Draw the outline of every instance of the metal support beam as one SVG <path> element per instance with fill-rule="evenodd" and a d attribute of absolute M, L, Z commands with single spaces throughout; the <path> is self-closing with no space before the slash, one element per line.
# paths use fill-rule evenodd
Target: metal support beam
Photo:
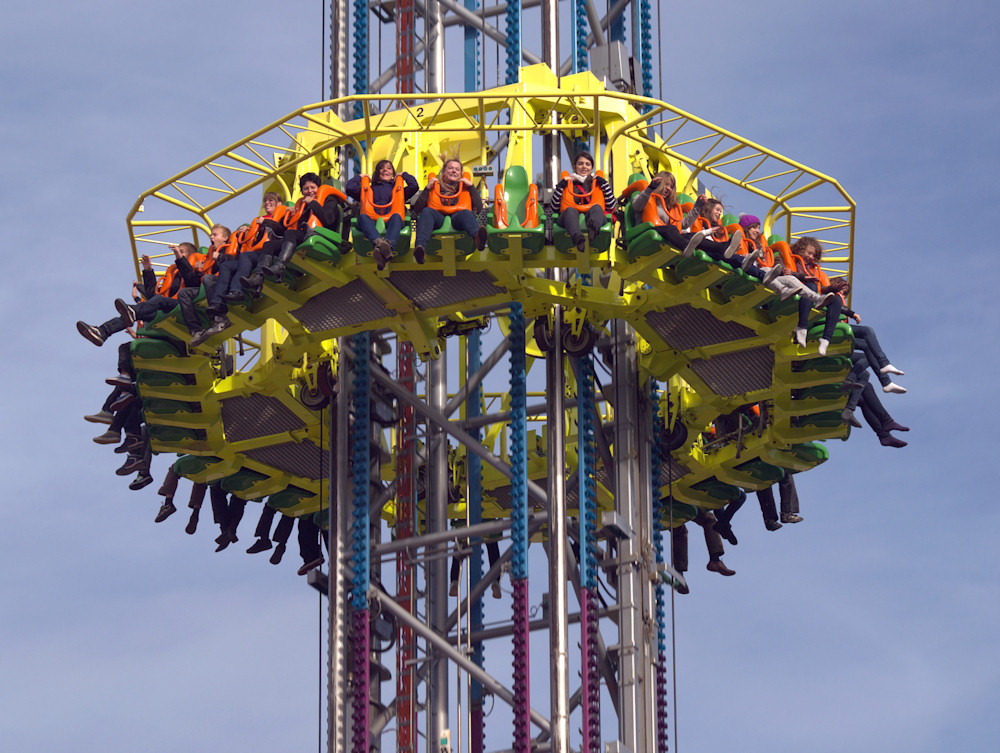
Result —
<path fill-rule="evenodd" d="M 382 609 L 390 613 L 398 620 L 406 624 L 418 633 L 442 655 L 446 657 L 474 677 L 499 698 L 512 707 L 514 703 L 513 693 L 469 659 L 464 654 L 448 644 L 447 640 L 429 628 L 396 604 L 392 599 L 373 586 L 369 591 L 369 599 L 378 601 Z M 532 709 L 530 713 L 532 722 L 542 730 L 550 731 L 549 721 L 538 712 Z"/>
<path fill-rule="evenodd" d="M 645 715 L 647 688 L 651 694 L 654 685 L 651 664 L 644 665 L 643 571 L 639 563 L 643 555 L 640 531 L 633 529 L 632 535 L 619 541 L 616 566 L 619 610 L 619 740 L 632 751 L 646 750 L 647 729 L 652 721 Z M 613 363 L 615 403 L 616 511 L 627 521 L 635 522 L 640 514 L 641 486 L 638 454 L 640 430 L 637 397 L 638 382 L 636 349 L 631 329 L 624 320 L 614 320 L 612 324 L 614 359 Z"/>
<path fill-rule="evenodd" d="M 605 30 L 609 29 L 612 21 L 622 13 L 632 0 L 617 0 L 606 15 L 600 20 L 599 27 Z M 570 56 L 559 66 L 558 75 L 567 75 L 572 69 L 572 56 Z M 587 42 L 588 46 L 592 46 L 595 42 L 595 33 L 590 33 L 587 38 Z M 593 24 L 592 18 L 590 23 Z"/>
<path fill-rule="evenodd" d="M 510 338 L 506 336 L 459 390 L 447 403 L 442 411 L 445 416 L 450 417 L 468 398 L 470 394 L 479 387 L 484 379 L 508 352 L 510 347 Z"/>
<path fill-rule="evenodd" d="M 552 335 L 553 345 L 546 359 L 546 390 L 550 408 L 547 418 L 547 451 L 549 518 L 549 592 L 552 621 L 549 636 L 550 658 L 551 662 L 550 691 L 552 750 L 556 753 L 569 753 L 569 646 L 567 616 L 568 612 L 567 563 L 568 541 L 565 492 L 565 417 L 564 408 L 565 388 L 564 357 L 562 345 L 563 317 L 562 305 L 555 305 L 552 312 L 553 326 Z M 552 280 L 557 284 L 563 280 L 563 270 L 556 268 L 551 271 Z"/>
<path fill-rule="evenodd" d="M 347 592 L 346 585 L 350 570 L 351 541 L 350 536 L 350 506 L 346 501 L 350 499 L 351 489 L 349 461 L 349 419 L 347 405 L 351 387 L 351 372 L 345 359 L 340 359 L 338 366 L 338 397 L 334 404 L 336 408 L 330 411 L 331 417 L 330 468 L 336 468 L 329 487 L 328 502 L 331 513 L 328 529 L 328 547 L 330 559 L 328 582 L 328 706 L 327 749 L 332 753 L 348 753 L 348 733 L 346 712 L 348 704 L 348 688 L 347 637 L 349 626 L 347 619 Z M 341 348 L 348 338 L 340 338 Z"/>
<path fill-rule="evenodd" d="M 474 452 L 488 464 L 507 478 L 511 478 L 511 468 L 456 424 L 451 422 L 439 411 L 420 400 L 417 396 L 395 383 L 390 376 L 375 368 L 370 375 L 399 399 L 413 406 L 415 410 L 426 418 L 435 426 L 450 434 L 471 451 Z M 547 506 L 547 493 L 529 478 L 527 485 L 528 494 L 537 502 Z"/>
<path fill-rule="evenodd" d="M 433 426 L 428 433 L 429 452 L 426 477 L 428 482 L 426 497 L 427 507 L 427 531 L 432 534 L 444 532 L 448 527 L 447 510 L 449 480 L 448 475 L 448 440 L 441 426 Z M 449 693 L 448 665 L 442 652 L 434 651 L 431 655 L 431 668 L 428 680 L 428 753 L 437 753 L 437 742 L 448 727 Z M 429 629 L 438 633 L 444 632 L 448 613 L 448 575 L 447 544 L 440 543 L 426 547 L 430 561 L 428 565 L 428 595 L 427 616 Z M 443 350 L 439 358 L 428 363 L 428 398 L 436 410 L 443 408 L 447 399 L 447 353 Z"/>
<path fill-rule="evenodd" d="M 442 14 L 440 8 L 440 0 L 425 0 L 424 4 L 425 60 L 425 92 L 432 93 L 442 93 L 446 91 L 445 76 L 444 31 Z"/>

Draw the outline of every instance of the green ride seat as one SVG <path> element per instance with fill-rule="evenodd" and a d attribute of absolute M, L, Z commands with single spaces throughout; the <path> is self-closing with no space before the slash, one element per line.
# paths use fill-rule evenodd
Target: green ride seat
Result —
<path fill-rule="evenodd" d="M 136 369 L 136 381 L 140 384 L 146 386 L 155 387 L 188 386 L 196 384 L 196 379 L 190 374 L 166 372 L 144 369 Z"/>
<path fill-rule="evenodd" d="M 267 475 L 248 469 L 241 469 L 241 470 L 223 479 L 220 483 L 221 488 L 228 493 L 238 493 L 248 490 L 256 484 L 269 478 Z"/>
<path fill-rule="evenodd" d="M 295 486 L 289 486 L 284 489 L 274 494 L 270 495 L 267 501 L 267 505 L 279 511 L 294 507 L 302 502 L 314 497 L 313 493 Z"/>
<path fill-rule="evenodd" d="M 198 475 L 215 465 L 226 462 L 222 459 L 214 456 L 185 455 L 178 458 L 173 465 L 175 472 L 184 477 L 189 477 Z"/>
<path fill-rule="evenodd" d="M 442 226 L 432 233 L 425 250 L 427 254 L 439 254 L 443 251 L 454 251 L 467 255 L 476 251 L 474 238 L 453 228 L 450 215 L 445 215 Z"/>
<path fill-rule="evenodd" d="M 509 254 L 512 249 L 520 246 L 522 254 L 529 255 L 539 252 L 544 245 L 544 214 L 540 212 L 537 196 L 537 186 L 530 183 L 525 167 L 516 164 L 505 169 L 502 186 L 496 186 L 494 216 L 506 217 L 505 227 L 496 227 L 497 219 L 488 227 L 487 246 L 494 253 Z"/>
<path fill-rule="evenodd" d="M 845 393 L 838 384 L 826 384 L 797 389 L 793 389 L 791 395 L 793 400 L 806 400 L 810 399 L 829 400 L 836 400 L 845 397 Z"/>
<path fill-rule="evenodd" d="M 162 398 L 143 398 L 142 402 L 144 412 L 153 415 L 167 415 L 181 413 L 201 413 L 201 404 Z"/>
<path fill-rule="evenodd" d="M 131 340 L 130 352 L 135 359 L 145 359 L 149 360 L 174 357 L 178 358 L 184 355 L 183 349 L 178 341 L 155 337 L 142 337 Z"/>
<path fill-rule="evenodd" d="M 792 416 L 790 425 L 794 428 L 812 427 L 821 428 L 836 428 L 842 426 L 844 422 L 840 411 L 826 411 L 822 412 L 810 414 L 802 416 Z"/>
<path fill-rule="evenodd" d="M 784 470 L 760 459 L 755 459 L 735 466 L 736 470 L 749 475 L 761 482 L 777 483 L 784 475 Z"/>
<path fill-rule="evenodd" d="M 671 517 L 675 528 L 695 518 L 699 513 L 699 507 L 677 500 L 675 500 L 671 503 L 669 498 L 665 498 L 661 500 L 662 516 L 662 526 L 666 529 L 670 528 Z"/>
<path fill-rule="evenodd" d="M 340 250 L 342 242 L 342 237 L 340 233 L 323 227 L 315 227 L 301 244 L 297 247 L 297 251 L 305 250 L 307 258 L 335 264 L 340 260 Z"/>
<path fill-rule="evenodd" d="M 205 441 L 207 437 L 205 430 L 189 428 L 169 426 L 154 424 L 147 424 L 147 429 L 151 440 L 166 443 L 173 444 L 190 441 Z"/>
<path fill-rule="evenodd" d="M 180 319 L 180 309 L 178 304 L 168 311 L 158 311 L 152 320 L 145 323 L 144 326 L 136 330 L 137 335 L 151 337 L 171 337 L 158 328 L 158 324 L 168 319 Z"/>
<path fill-rule="evenodd" d="M 573 243 L 570 234 L 560 225 L 554 222 L 553 229 L 553 244 L 559 252 L 569 254 L 576 253 L 577 249 Z M 609 249 L 613 237 L 611 220 L 607 218 L 593 242 L 586 240 L 589 247 L 605 252 Z M 580 227 L 586 239 L 587 233 L 585 222 L 585 217 L 581 212 L 580 219 Z"/>
<path fill-rule="evenodd" d="M 702 492 L 713 498 L 721 503 L 725 503 L 738 497 L 740 491 L 738 487 L 723 482 L 714 477 L 711 477 L 690 486 L 691 488 Z"/>
<path fill-rule="evenodd" d="M 358 256 L 371 257 L 373 250 L 373 245 L 356 226 L 356 219 L 352 224 L 351 238 L 354 250 Z M 393 250 L 397 259 L 409 253 L 411 243 L 412 231 L 411 223 L 404 218 L 404 224 Z M 382 217 L 375 222 L 377 232 L 384 237 L 385 233 L 385 221 Z"/>
<path fill-rule="evenodd" d="M 844 356 L 820 356 L 822 357 L 811 358 L 795 361 L 793 367 L 793 372 L 804 372 L 811 371 L 825 373 L 833 373 L 849 371 L 852 365 L 850 357 Z"/>

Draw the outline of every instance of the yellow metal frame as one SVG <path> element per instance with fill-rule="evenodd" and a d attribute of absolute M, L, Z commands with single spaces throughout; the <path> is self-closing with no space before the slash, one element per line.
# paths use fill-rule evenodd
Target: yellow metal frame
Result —
<path fill-rule="evenodd" d="M 314 387 L 317 364 L 337 359 L 336 337 L 357 331 L 387 329 L 412 342 L 422 357 L 437 357 L 439 318 L 457 313 L 449 306 L 419 309 L 391 281 L 392 270 L 431 272 L 444 278 L 472 272 L 489 272 L 500 293 L 468 303 L 473 316 L 521 300 L 528 318 L 546 314 L 555 302 L 564 306 L 577 326 L 620 318 L 630 320 L 640 337 L 640 366 L 684 397 L 679 414 L 688 426 L 704 427 L 716 416 L 746 402 L 772 400 L 781 414 L 767 434 L 749 443 L 749 451 L 759 457 L 816 438 L 843 436 L 846 430 L 794 425 L 805 406 L 789 404 L 788 389 L 843 379 L 837 370 L 803 376 L 792 371 L 791 363 L 816 354 L 786 345 L 789 321 L 766 322 L 758 306 L 772 296 L 762 288 L 722 303 L 710 287 L 730 274 L 718 266 L 682 282 L 667 268 L 679 255 L 668 248 L 632 261 L 616 246 L 565 255 L 549 245 L 533 256 L 446 252 L 421 267 L 406 258 L 379 272 L 372 261 L 346 252 L 335 265 L 298 255 L 292 262 L 306 274 L 295 289 L 269 283 L 253 309 L 231 307 L 230 318 L 243 332 L 260 331 L 259 342 L 232 377 L 207 381 L 209 348 L 186 358 L 135 359 L 137 368 L 191 373 L 197 377 L 195 386 L 141 389 L 145 397 L 201 399 L 202 413 L 154 417 L 152 423 L 206 433 L 206 440 L 153 441 L 155 450 L 220 456 L 213 473 L 225 475 L 242 466 L 271 476 L 252 490 L 259 496 L 291 484 L 319 495 L 319 483 L 287 475 L 238 455 L 244 449 L 319 438 L 318 417 L 299 403 L 299 390 Z M 606 90 L 589 72 L 557 79 L 544 65 L 522 69 L 521 83 L 478 93 L 355 97 L 302 107 L 141 194 L 126 218 L 137 275 L 142 251 L 187 240 L 197 244 L 223 209 L 251 204 L 238 201 L 256 191 L 277 190 L 290 200 L 297 177 L 309 170 L 337 180 L 345 146 L 357 154 L 365 172 L 375 159 L 387 158 L 422 181 L 449 156 L 486 163 L 493 138 L 509 135 L 505 165 L 522 164 L 531 176 L 533 135 L 551 131 L 589 140 L 602 167 L 620 193 L 631 175 L 670 169 L 683 192 L 699 193 L 714 179 L 767 206 L 763 229 L 789 238 L 816 234 L 828 247 L 824 261 L 831 273 L 852 276 L 855 204 L 835 180 L 660 101 Z M 739 396 L 714 396 L 691 364 L 746 347 L 734 342 L 674 352 L 644 319 L 647 312 L 681 304 L 708 310 L 722 321 L 738 322 L 754 331 L 757 344 L 774 350 L 776 380 L 771 388 Z M 270 394 L 303 419 L 303 429 L 235 444 L 226 442 L 217 407 L 222 398 L 254 392 Z M 291 313 L 316 295 L 361 280 L 389 313 L 386 317 L 334 331 L 310 333 Z M 691 472 L 675 489 L 676 499 L 711 506 L 714 499 L 691 486 L 713 476 L 722 481 L 747 480 L 734 466 L 747 460 L 720 453 L 704 453 L 693 439 L 674 454 Z M 553 281 L 539 273 L 555 266 L 608 275 L 608 287 L 580 285 L 579 280 Z M 529 442 L 531 474 L 545 475 L 544 431 Z M 485 444 L 506 456 L 504 423 L 487 427 Z M 361 118 L 343 122 L 333 110 L 346 101 L 361 103 Z M 487 469 L 484 479 L 487 497 L 507 480 Z M 159 327 L 180 340 L 188 339 L 181 326 L 167 318 Z M 318 495 L 287 512 L 299 515 L 319 507 Z M 850 349 L 846 343 L 831 347 L 832 356 Z M 157 266 L 166 266 L 166 254 L 155 254 Z"/>

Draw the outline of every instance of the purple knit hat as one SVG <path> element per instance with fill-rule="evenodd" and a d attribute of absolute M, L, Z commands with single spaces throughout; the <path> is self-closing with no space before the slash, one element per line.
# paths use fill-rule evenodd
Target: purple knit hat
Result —
<path fill-rule="evenodd" d="M 742 214 L 738 221 L 741 227 L 745 230 L 754 225 L 760 225 L 761 223 L 758 217 L 750 214 Z"/>

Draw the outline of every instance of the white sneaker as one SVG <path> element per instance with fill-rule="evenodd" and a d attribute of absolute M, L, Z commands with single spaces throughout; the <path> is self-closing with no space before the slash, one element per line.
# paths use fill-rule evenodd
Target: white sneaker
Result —
<path fill-rule="evenodd" d="M 880 369 L 880 374 L 906 375 L 904 372 L 895 367 L 890 363 Z"/>
<path fill-rule="evenodd" d="M 687 257 L 691 256 L 698 245 L 712 234 L 713 228 L 707 229 L 694 233 L 692 237 L 683 251 L 683 255 Z"/>
<path fill-rule="evenodd" d="M 802 348 L 806 347 L 806 343 L 807 329 L 800 327 L 796 327 L 794 333 L 794 339 L 797 344 Z"/>
<path fill-rule="evenodd" d="M 827 352 L 830 342 L 824 338 L 820 338 L 818 342 L 818 351 L 820 355 L 825 356 Z"/>
<path fill-rule="evenodd" d="M 890 381 L 890 383 L 882 387 L 884 393 L 906 394 L 907 389 L 901 386 Z"/>
<path fill-rule="evenodd" d="M 730 259 L 735 253 L 738 248 L 740 248 L 743 236 L 741 230 L 736 230 L 733 235 L 723 255 L 725 259 Z"/>
<path fill-rule="evenodd" d="M 783 301 L 787 300 L 800 292 L 800 289 L 793 286 L 788 286 L 781 290 L 780 299 Z"/>
<path fill-rule="evenodd" d="M 763 284 L 768 285 L 776 279 L 776 278 L 781 276 L 784 270 L 783 265 L 779 263 L 777 263 L 768 270 L 763 279 Z"/>
<path fill-rule="evenodd" d="M 756 259 L 760 256 L 760 251 L 756 249 L 749 254 L 744 258 L 741 264 L 741 269 L 745 271 L 749 269 L 753 264 Z"/>

